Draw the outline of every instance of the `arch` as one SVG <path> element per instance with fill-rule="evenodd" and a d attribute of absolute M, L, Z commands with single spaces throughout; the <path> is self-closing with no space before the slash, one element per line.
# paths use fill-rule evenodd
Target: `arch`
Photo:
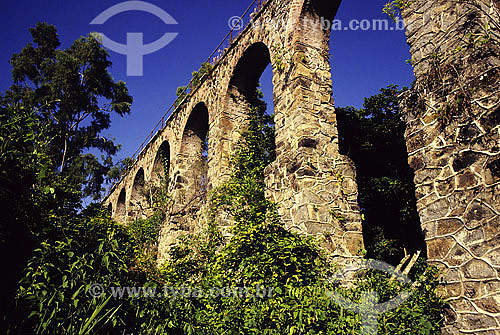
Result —
<path fill-rule="evenodd" d="M 246 49 L 235 67 L 229 83 L 228 92 L 227 112 L 231 115 L 231 119 L 235 120 L 232 130 L 241 133 L 248 124 L 248 120 L 251 115 L 257 116 L 260 122 L 265 126 L 270 126 L 272 130 L 274 126 L 274 103 L 272 103 L 272 111 L 267 111 L 267 104 L 262 93 L 259 88 L 261 78 L 266 69 L 271 68 L 271 78 L 273 77 L 273 73 L 271 63 L 271 54 L 267 45 L 262 42 L 257 42 L 252 44 Z M 269 163 L 275 159 L 275 141 L 273 136 L 265 147 L 265 160 Z M 274 101 L 274 88 L 273 90 L 272 97 L 271 101 Z M 270 85 L 273 86 L 272 80 Z"/>
<path fill-rule="evenodd" d="M 142 213 L 144 208 L 143 204 L 146 198 L 145 195 L 145 177 L 144 170 L 141 166 L 137 172 L 134 178 L 129 205 L 129 216 L 134 219 Z"/>
<path fill-rule="evenodd" d="M 334 19 L 341 4 L 341 0 L 311 0 L 304 2 L 303 10 L 310 12 L 317 16 L 330 20 L 330 21 Z"/>
<path fill-rule="evenodd" d="M 165 139 L 160 146 L 156 154 L 151 175 L 151 181 L 155 184 L 161 184 L 163 179 L 168 179 L 170 170 L 170 146 L 169 142 Z"/>
<path fill-rule="evenodd" d="M 200 102 L 195 106 L 188 119 L 185 127 L 183 132 L 183 136 L 181 146 L 181 151 L 193 146 L 201 152 L 199 144 L 200 142 L 204 141 L 208 133 L 208 110 L 204 102 Z"/>
<path fill-rule="evenodd" d="M 125 188 L 122 188 L 119 195 L 116 207 L 116 211 L 115 215 L 119 217 L 123 217 L 126 216 L 126 203 L 125 205 L 126 199 L 126 193 Z"/>
<path fill-rule="evenodd" d="M 196 193 L 206 191 L 208 182 L 207 179 L 208 161 L 207 156 L 209 148 L 207 144 L 208 138 L 209 122 L 208 110 L 204 102 L 200 102 L 193 109 L 186 123 L 183 133 L 179 156 L 180 158 L 179 174 L 176 178 L 176 188 L 181 188 L 186 187 L 191 197 Z"/>
<path fill-rule="evenodd" d="M 132 196 L 133 198 L 135 194 L 133 193 L 137 193 L 144 188 L 145 181 L 144 174 L 144 169 L 141 167 L 137 172 L 135 177 L 134 179 L 132 191 Z"/>
<path fill-rule="evenodd" d="M 378 108 L 382 113 L 381 106 L 370 103 L 363 107 L 363 115 L 358 117 L 354 108 L 335 106 L 335 118 L 337 122 L 339 153 L 350 158 L 356 173 L 357 195 L 360 211 L 365 218 L 362 223 L 363 239 L 368 258 L 379 258 L 391 264 L 398 264 L 406 252 L 412 254 L 420 250 L 425 251 L 425 239 L 417 213 L 414 185 L 414 177 L 407 160 L 407 149 L 404 139 L 405 124 L 400 117 L 395 104 L 393 109 L 386 109 L 383 113 L 377 114 Z M 340 32 L 336 29 L 325 31 L 325 25 L 316 24 L 316 27 L 305 25 L 311 32 L 305 33 L 303 25 L 299 25 L 301 39 L 308 40 L 310 45 L 319 46 L 325 50 L 333 47 L 333 63 L 337 68 L 330 72 L 337 76 L 335 83 L 336 97 L 342 97 L 341 90 L 357 90 L 364 85 L 347 79 L 356 63 L 346 63 L 346 37 L 350 37 L 349 41 L 359 37 L 355 31 Z M 329 29 L 337 13 L 336 3 L 323 0 L 311 0 L 309 4 L 302 6 L 301 20 L 319 21 L 323 16 Z M 371 50 L 348 44 L 349 54 L 354 53 L 363 54 Z M 346 12 L 350 16 L 350 7 L 343 5 L 339 17 L 346 21 Z M 379 131 L 384 123 L 393 125 L 382 137 Z M 387 242 L 387 249 L 379 248 L 384 238 Z M 371 66 L 381 66 L 372 60 L 365 62 Z M 318 30 L 321 25 L 323 30 L 323 35 Z M 372 125 L 368 128 L 360 132 L 368 124 Z M 364 67 L 364 71 L 369 71 L 369 67 Z M 349 103 L 355 102 L 351 97 Z M 402 38 L 405 33 L 399 32 Z M 342 101 L 342 105 L 346 105 L 346 101 Z M 408 52 L 407 58 L 411 58 Z M 385 85 L 386 81 L 380 84 Z"/>
<path fill-rule="evenodd" d="M 236 66 L 230 81 L 230 88 L 237 88 L 240 93 L 244 94 L 246 98 L 253 99 L 257 88 L 260 77 L 266 68 L 271 62 L 270 52 L 267 46 L 261 42 L 256 42 L 247 48 L 238 62 Z"/>

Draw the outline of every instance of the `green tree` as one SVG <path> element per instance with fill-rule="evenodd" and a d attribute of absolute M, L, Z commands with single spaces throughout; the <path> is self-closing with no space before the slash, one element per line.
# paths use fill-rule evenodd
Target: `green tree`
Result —
<path fill-rule="evenodd" d="M 79 38 L 68 49 L 58 49 L 60 42 L 54 26 L 44 23 L 38 23 L 35 28 L 30 29 L 33 41 L 25 46 L 20 53 L 13 55 L 11 59 L 13 84 L 3 97 L 3 105 L 19 103 L 25 107 L 34 109 L 38 117 L 40 128 L 44 128 L 45 146 L 46 154 L 52 159 L 53 168 L 77 189 L 82 191 L 82 196 L 91 196 L 95 199 L 99 198 L 103 190 L 102 185 L 105 175 L 112 165 L 111 155 L 115 155 L 119 147 L 109 138 L 104 137 L 101 133 L 110 126 L 110 113 L 115 112 L 121 116 L 129 113 L 132 100 L 124 82 L 119 81 L 115 82 L 108 71 L 111 63 L 108 59 L 108 54 L 99 42 L 91 35 Z M 101 158 L 89 153 L 92 148 L 104 154 Z"/>
<path fill-rule="evenodd" d="M 362 110 L 351 107 L 336 108 L 339 133 L 340 151 L 353 159 L 356 165 L 359 194 L 358 200 L 365 217 L 363 229 L 369 257 L 382 259 L 395 264 L 403 257 L 403 247 L 412 252 L 419 250 L 426 251 L 416 206 L 413 170 L 408 166 L 406 144 L 404 139 L 405 125 L 399 110 L 399 96 L 402 92 L 396 85 L 391 85 L 386 88 L 381 89 L 379 94 L 366 98 Z"/>
<path fill-rule="evenodd" d="M 112 164 L 111 156 L 119 149 L 113 141 L 102 136 L 101 132 L 110 126 L 110 113 L 115 112 L 122 116 L 129 113 L 132 100 L 124 83 L 114 81 L 108 71 L 110 64 L 106 50 L 91 36 L 80 38 L 65 50 L 58 49 L 60 43 L 54 26 L 42 22 L 30 31 L 34 40 L 11 58 L 13 85 L 0 99 L 0 202 L 10 210 L 0 217 L 0 252 L 6 256 L 6 273 L 4 277 L 4 288 L 1 294 L 2 312 L 11 310 L 17 282 L 20 278 L 22 269 L 36 246 L 43 242 L 60 240 L 62 233 L 54 222 L 67 220 L 68 224 L 81 208 L 82 199 L 87 196 L 99 197 L 105 176 Z M 88 151 L 101 151 L 103 155 L 100 159 Z"/>
<path fill-rule="evenodd" d="M 32 110 L 15 105 L 8 108 L 0 108 L 0 200 L 3 208 L 7 208 L 0 217 L 0 252 L 3 256 L 5 269 L 2 278 L 3 288 L 0 293 L 0 299 L 2 303 L 0 307 L 0 314 L 2 318 L 0 322 L 0 331 L 4 331 L 2 324 L 7 313 L 13 306 L 14 296 L 21 273 L 32 250 L 34 242 L 31 233 L 33 220 L 41 215 L 41 208 L 31 205 L 35 201 L 43 202 L 44 192 L 37 192 L 31 186 L 36 185 L 39 176 L 37 171 L 43 171 L 45 158 L 35 150 L 33 144 L 36 140 L 36 134 L 39 130 L 37 119 Z"/>

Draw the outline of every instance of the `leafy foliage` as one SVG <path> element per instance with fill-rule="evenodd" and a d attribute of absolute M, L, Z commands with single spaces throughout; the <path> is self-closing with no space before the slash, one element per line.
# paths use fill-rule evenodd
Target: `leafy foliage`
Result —
<path fill-rule="evenodd" d="M 339 134 L 340 151 L 354 160 L 357 171 L 357 180 L 359 191 L 358 201 L 365 218 L 363 225 L 365 242 L 368 252 L 368 257 L 380 259 L 396 265 L 402 257 L 404 247 L 411 252 L 418 250 L 426 250 L 416 206 L 413 170 L 408 166 L 406 144 L 404 140 L 405 125 L 401 118 L 398 101 L 398 97 L 401 92 L 397 86 L 392 85 L 382 89 L 379 94 L 365 99 L 364 108 L 358 110 L 352 107 L 336 108 Z"/>
<path fill-rule="evenodd" d="M 55 28 L 45 23 L 40 23 L 30 31 L 34 41 L 26 45 L 19 54 L 14 54 L 11 59 L 13 84 L 0 98 L 0 201 L 9 209 L 0 219 L 0 252 L 8 256 L 5 266 L 10 269 L 4 278 L 5 287 L 1 294 L 3 322 L 7 320 L 7 313 L 11 312 L 16 283 L 20 278 L 22 269 L 36 247 L 42 243 L 59 239 L 58 220 L 75 216 L 81 209 L 82 199 L 87 196 L 99 197 L 106 172 L 112 163 L 111 157 L 119 147 L 101 135 L 101 131 L 110 126 L 110 113 L 115 112 L 122 116 L 129 112 L 132 100 L 124 83 L 114 81 L 107 70 L 110 65 L 106 52 L 93 37 L 82 37 L 65 50 L 58 49 L 60 44 Z M 104 153 L 104 157 L 98 158 L 88 152 L 92 149 Z M 5 330 L 2 323 L 0 331 Z"/>
<path fill-rule="evenodd" d="M 209 221 L 203 232 L 182 237 L 161 269 L 155 267 L 156 240 L 171 200 L 166 189 L 149 189 L 155 214 L 147 220 L 138 220 L 126 226 L 118 225 L 95 204 L 78 214 L 78 204 L 82 196 L 99 189 L 99 178 L 92 180 L 91 175 L 103 176 L 108 171 L 83 153 L 83 149 L 95 147 L 111 155 L 116 148 L 113 144 L 93 140 L 108 123 L 106 113 L 95 105 L 98 97 L 110 98 L 110 110 L 124 114 L 131 99 L 126 97 L 124 86 L 110 82 L 104 72 L 109 64 L 102 49 L 89 37 L 78 41 L 67 51 L 56 50 L 59 44 L 53 27 L 41 24 L 32 32 L 37 48 L 28 45 L 13 61 L 13 75 L 20 80 L 2 101 L 0 117 L 0 196 L 14 209 L 2 223 L 2 247 L 14 236 L 26 236 L 34 247 L 33 253 L 25 255 L 28 259 L 17 293 L 17 306 L 8 314 L 9 331 L 19 333 L 65 333 L 228 334 L 352 334 L 358 332 L 362 321 L 360 316 L 340 307 L 325 292 L 334 291 L 355 302 L 360 302 L 363 292 L 374 291 L 385 301 L 405 290 L 412 292 L 410 298 L 395 310 L 379 316 L 379 334 L 439 334 L 443 303 L 436 293 L 436 268 L 426 268 L 416 285 L 401 284 L 378 272 L 368 271 L 360 274 L 349 289 L 329 280 L 337 269 L 315 240 L 289 231 L 281 223 L 276 204 L 265 199 L 264 169 L 274 158 L 273 118 L 265 113 L 264 103 L 257 104 L 252 111 L 248 128 L 232 161 L 233 172 L 230 181 L 210 193 Z M 383 110 L 359 116 L 360 111 L 350 110 L 343 115 L 355 119 L 354 129 L 376 125 L 383 131 L 396 126 L 390 89 L 380 97 L 368 100 L 366 110 Z M 151 292 L 165 292 L 163 284 L 171 288 L 193 287 L 201 294 L 123 297 L 112 296 L 110 287 L 145 287 Z M 219 229 L 218 213 L 230 213 L 235 223 L 228 240 Z M 202 294 L 224 287 L 243 294 L 234 295 Z M 82 128 L 70 126 L 83 115 L 90 117 L 90 125 Z M 103 285 L 104 295 L 93 296 L 96 282 Z M 78 105 L 79 97 L 86 101 L 89 111 Z M 360 134 L 351 146 L 362 154 L 358 141 Z M 82 78 L 86 85 L 98 85 L 93 88 L 80 86 Z M 392 167 L 399 173 L 400 165 Z M 84 184 L 88 191 L 80 192 Z"/>
<path fill-rule="evenodd" d="M 204 63 L 203 63 L 198 71 L 193 71 L 192 75 L 191 88 L 194 89 L 198 87 L 201 83 L 204 76 L 208 74 L 212 69 L 213 67 L 210 63 L 206 62 Z M 177 88 L 176 94 L 177 98 L 176 101 L 176 105 L 180 104 L 188 94 L 188 87 L 186 86 L 181 86 Z"/>
<path fill-rule="evenodd" d="M 131 167 L 133 166 L 134 162 L 133 158 L 127 157 L 126 157 L 110 168 L 106 175 L 106 178 L 108 182 L 112 183 L 118 181 L 123 174 Z"/>
<path fill-rule="evenodd" d="M 383 9 L 383 13 L 387 14 L 388 15 L 395 21 L 402 19 L 399 16 L 399 11 L 401 11 L 409 7 L 411 3 L 414 0 L 395 0 L 390 2 L 386 3 Z"/>
<path fill-rule="evenodd" d="M 129 229 L 131 234 L 139 244 L 139 245 L 143 247 L 151 245 L 156 244 L 158 239 L 159 231 L 160 224 L 164 221 L 165 217 L 162 212 L 158 211 L 149 218 L 147 219 L 138 219 L 129 223 L 128 229 Z"/>
<path fill-rule="evenodd" d="M 98 298 L 90 295 L 91 284 L 100 283 L 107 286 L 126 286 L 130 283 L 129 276 L 129 267 L 132 262 L 134 253 L 134 244 L 124 228 L 115 223 L 103 213 L 88 210 L 88 212 L 76 218 L 53 218 L 59 236 L 42 241 L 27 265 L 18 293 L 18 298 L 21 304 L 20 308 L 30 312 L 27 319 L 20 320 L 14 332 L 57 333 L 86 333 L 104 332 L 111 327 L 126 327 L 127 323 L 123 313 L 119 313 L 123 304 L 111 299 L 108 293 Z"/>
<path fill-rule="evenodd" d="M 60 175 L 65 177 L 78 188 L 82 188 L 84 196 L 93 196 L 97 200 L 101 193 L 104 176 L 111 166 L 111 156 L 117 152 L 118 148 L 111 139 L 103 137 L 100 133 L 110 127 L 110 113 L 115 112 L 121 116 L 129 113 L 132 100 L 124 82 L 114 82 L 107 69 L 112 64 L 108 59 L 108 54 L 98 41 L 91 35 L 79 38 L 68 48 L 64 50 L 57 49 L 60 45 L 55 27 L 44 23 L 38 23 L 35 28 L 30 29 L 34 43 L 28 43 L 20 53 L 13 55 L 11 59 L 13 84 L 3 98 L 5 104 L 21 103 L 24 107 L 34 109 L 38 118 L 40 127 L 44 132 L 46 153 L 52 158 L 53 169 L 58 169 Z M 107 155 L 100 159 L 89 153 L 85 153 L 90 149 L 95 149 Z"/>
<path fill-rule="evenodd" d="M 359 332 L 362 320 L 360 316 L 341 308 L 325 292 L 335 290 L 354 302 L 359 303 L 363 292 L 374 291 L 385 301 L 405 291 L 412 293 L 409 299 L 396 309 L 380 317 L 379 334 L 439 334 L 444 302 L 434 293 L 438 283 L 436 268 L 428 268 L 414 287 L 390 279 L 387 274 L 371 271 L 360 274 L 353 288 L 346 289 L 328 280 L 336 269 L 314 240 L 288 231 L 281 225 L 275 204 L 265 199 L 263 178 L 264 158 L 262 124 L 254 113 L 248 131 L 243 135 L 243 140 L 232 161 L 233 171 L 231 180 L 211 193 L 211 205 L 212 221 L 204 232 L 185 236 L 171 252 L 169 259 L 153 282 L 156 288 L 160 289 L 162 284 L 168 287 L 189 287 L 193 294 L 186 296 L 182 295 L 154 300 L 142 299 L 143 312 L 137 332 L 197 334 L 351 334 Z M 215 223 L 216 213 L 229 212 L 235 221 L 231 239 L 225 243 Z M 247 294 L 226 296 L 209 294 L 215 288 L 223 288 L 232 292 L 240 292 L 243 287 Z"/>

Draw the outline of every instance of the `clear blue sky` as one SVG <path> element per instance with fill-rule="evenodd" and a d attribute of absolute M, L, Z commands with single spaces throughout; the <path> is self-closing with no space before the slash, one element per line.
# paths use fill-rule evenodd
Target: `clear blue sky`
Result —
<path fill-rule="evenodd" d="M 190 80 L 191 74 L 209 55 L 229 30 L 228 19 L 233 16 L 242 14 L 252 0 L 223 1 L 219 0 L 192 1 L 154 0 L 148 1 L 163 9 L 178 21 L 179 25 L 165 25 L 160 19 L 149 13 L 135 11 L 119 14 L 110 19 L 102 27 L 88 24 L 100 13 L 121 0 L 82 1 L 68 0 L 6 0 L 3 5 L 0 35 L 2 46 L 0 50 L 0 91 L 5 91 L 11 84 L 10 66 L 8 62 L 12 54 L 19 51 L 31 38 L 28 29 L 41 20 L 56 25 L 63 47 L 69 46 L 74 39 L 93 31 L 101 31 L 117 42 L 126 43 L 126 32 L 144 32 L 144 43 L 149 43 L 161 37 L 166 32 L 179 32 L 178 37 L 163 49 L 144 57 L 144 77 L 126 77 L 126 56 L 110 52 L 113 65 L 111 72 L 115 79 L 125 81 L 134 99 L 131 114 L 123 118 L 113 117 L 112 127 L 104 133 L 114 136 L 124 147 L 118 157 L 127 157 L 133 153 L 175 98 L 176 87 L 184 85 Z M 375 94 L 382 87 L 392 84 L 407 86 L 413 81 L 412 69 L 405 61 L 411 57 L 402 31 L 360 31 L 333 31 L 331 40 L 333 92 L 336 106 L 352 105 L 360 108 L 365 97 Z M 387 19 L 386 15 L 382 13 L 382 7 L 387 0 L 353 1 L 344 0 L 336 17 L 346 22 L 352 19 Z M 272 86 L 268 69 L 261 80 L 266 100 L 270 99 Z"/>

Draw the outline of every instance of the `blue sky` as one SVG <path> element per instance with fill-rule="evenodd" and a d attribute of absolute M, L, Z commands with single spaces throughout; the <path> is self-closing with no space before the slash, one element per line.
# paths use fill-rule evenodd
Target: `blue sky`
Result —
<path fill-rule="evenodd" d="M 3 5 L 2 18 L 0 22 L 0 38 L 2 45 L 0 52 L 0 91 L 5 91 L 11 84 L 9 59 L 14 52 L 19 52 L 31 39 L 28 29 L 41 20 L 56 26 L 63 47 L 68 47 L 72 41 L 93 31 L 101 31 L 117 42 L 126 43 L 126 32 L 144 32 L 144 43 L 153 42 L 167 32 L 179 32 L 178 38 L 164 48 L 152 54 L 144 56 L 144 75 L 140 77 L 126 77 L 126 56 L 110 51 L 110 58 L 113 63 L 111 73 L 115 79 L 125 81 L 134 99 L 131 114 L 123 118 L 113 117 L 111 128 L 104 133 L 113 136 L 124 146 L 118 157 L 130 157 L 173 101 L 177 87 L 184 85 L 190 80 L 192 71 L 198 69 L 229 30 L 228 21 L 230 17 L 242 14 L 252 0 L 225 1 L 219 0 L 192 1 L 154 0 L 149 1 L 165 10 L 177 21 L 179 25 L 165 25 L 160 19 L 149 13 L 135 11 L 118 14 L 101 26 L 96 26 L 88 24 L 102 11 L 122 1 L 119 0 L 82 1 L 66 0 L 17 0 L 6 0 Z M 412 68 L 405 62 L 410 56 L 403 31 L 333 31 L 331 39 L 333 94 L 336 106 L 352 105 L 360 108 L 365 97 L 376 94 L 379 89 L 390 84 L 409 86 L 413 80 Z M 387 19 L 381 10 L 387 0 L 353 1 L 344 0 L 336 17 L 346 23 L 352 19 Z M 271 72 L 268 68 L 261 79 L 263 89 L 267 102 L 272 96 Z"/>

